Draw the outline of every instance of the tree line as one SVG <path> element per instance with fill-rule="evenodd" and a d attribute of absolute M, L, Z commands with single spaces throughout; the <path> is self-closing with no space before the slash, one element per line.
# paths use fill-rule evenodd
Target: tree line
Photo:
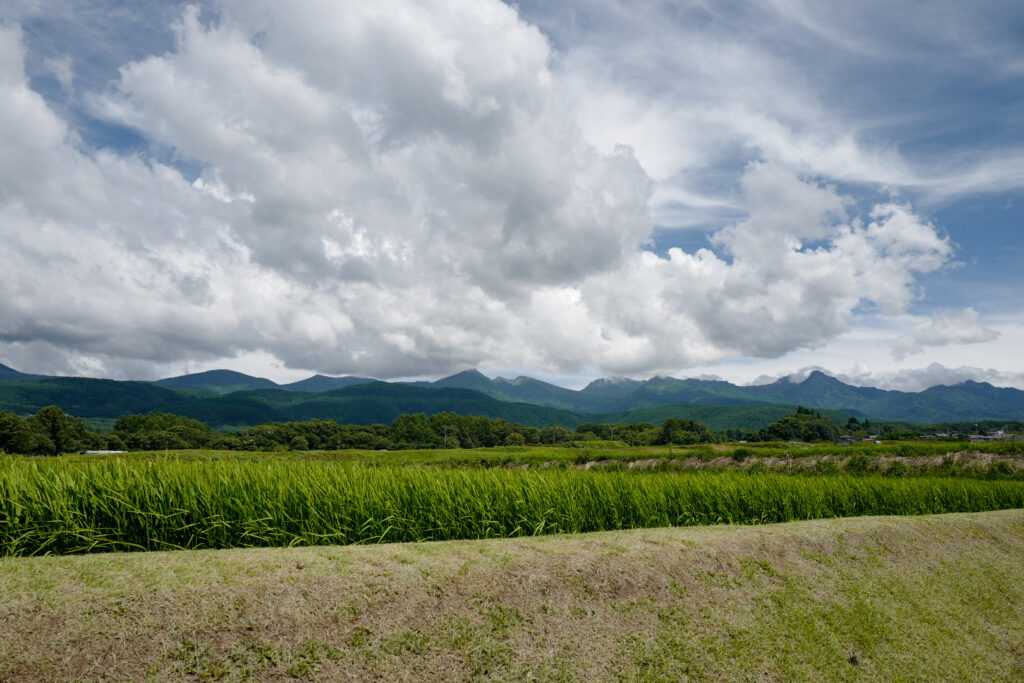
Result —
<path fill-rule="evenodd" d="M 49 406 L 28 418 L 0 411 L 0 452 L 24 454 L 51 455 L 88 450 L 142 450 L 199 449 L 261 451 L 281 450 L 410 449 L 466 448 L 564 444 L 568 442 L 606 440 L 638 445 L 710 443 L 724 439 L 702 423 L 684 419 L 668 419 L 661 426 L 646 422 L 623 425 L 586 423 L 573 430 L 557 424 L 539 428 L 486 417 L 460 415 L 449 412 L 429 416 L 422 414 L 402 414 L 390 424 L 343 425 L 331 420 L 268 423 L 263 425 L 221 433 L 200 421 L 167 413 L 122 416 L 115 421 L 111 434 L 98 434 L 90 430 L 82 419 L 64 413 L 59 407 Z"/>
<path fill-rule="evenodd" d="M 498 419 L 445 412 L 429 416 L 422 414 L 402 414 L 390 424 L 352 425 L 317 419 L 295 422 L 278 422 L 221 433 L 201 421 L 167 413 L 122 416 L 115 421 L 110 435 L 91 432 L 83 420 L 64 413 L 58 406 L 47 406 L 28 418 L 0 411 L 0 452 L 49 455 L 88 450 L 153 450 L 202 449 L 251 451 L 368 449 L 375 450 L 462 448 L 563 444 L 582 441 L 611 441 L 633 446 L 702 444 L 729 441 L 829 441 L 845 434 L 867 437 L 871 424 L 851 418 L 843 428 L 812 410 L 803 407 L 766 428 L 757 431 L 732 429 L 714 433 L 706 424 L 687 419 L 671 418 L 658 425 L 648 422 L 628 424 L 582 423 L 574 431 L 558 424 L 539 428 Z"/>

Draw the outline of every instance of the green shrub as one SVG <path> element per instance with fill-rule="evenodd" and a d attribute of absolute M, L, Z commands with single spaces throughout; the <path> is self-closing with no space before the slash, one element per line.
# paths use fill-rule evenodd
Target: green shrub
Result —
<path fill-rule="evenodd" d="M 741 462 L 747 458 L 753 455 L 753 451 L 750 448 L 740 447 L 733 450 L 732 454 L 732 458 L 734 461 Z"/>
<path fill-rule="evenodd" d="M 718 457 L 719 453 L 709 446 L 688 448 L 683 454 L 687 457 L 695 457 L 704 462 L 708 462 Z"/>
<path fill-rule="evenodd" d="M 986 476 L 995 479 L 1006 478 L 1014 474 L 1014 468 L 1008 461 L 997 461 L 989 464 L 986 470 Z"/>
<path fill-rule="evenodd" d="M 849 458 L 845 466 L 846 470 L 851 473 L 860 475 L 868 473 L 873 467 L 874 469 L 872 461 L 869 457 L 863 454 L 856 454 Z"/>
<path fill-rule="evenodd" d="M 906 477 L 909 473 L 909 469 L 902 461 L 896 461 L 889 464 L 887 468 L 883 471 L 884 476 L 891 477 Z"/>
<path fill-rule="evenodd" d="M 833 475 L 839 473 L 839 467 L 835 460 L 821 460 L 816 464 L 815 471 L 820 474 Z"/>

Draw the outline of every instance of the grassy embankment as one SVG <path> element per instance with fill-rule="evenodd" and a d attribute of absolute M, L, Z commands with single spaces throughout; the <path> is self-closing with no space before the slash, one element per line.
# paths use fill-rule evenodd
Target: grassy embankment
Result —
<path fill-rule="evenodd" d="M 1024 480 L 990 481 L 967 478 L 895 478 L 837 475 L 804 478 L 780 474 L 665 472 L 581 471 L 574 468 L 517 470 L 467 468 L 373 467 L 357 464 L 275 458 L 259 460 L 202 460 L 115 458 L 102 460 L 0 457 L 0 555 L 333 544 L 527 536 L 539 534 L 723 523 L 762 523 L 845 516 L 979 511 L 1024 507 Z"/>
<path fill-rule="evenodd" d="M 779 525 L 653 529 L 519 539 L 363 546 L 144 553 L 0 559 L 0 680 L 445 680 L 710 680 L 1017 681 L 1024 678 L 1024 592 L 1019 579 L 1024 555 L 1024 510 L 951 515 L 820 520 Z"/>

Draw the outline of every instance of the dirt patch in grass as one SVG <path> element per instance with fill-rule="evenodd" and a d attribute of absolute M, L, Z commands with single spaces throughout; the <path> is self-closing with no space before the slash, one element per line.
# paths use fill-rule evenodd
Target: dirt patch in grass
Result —
<path fill-rule="evenodd" d="M 718 456 L 701 458 L 691 457 L 668 459 L 635 460 L 630 463 L 657 463 L 658 467 L 683 470 L 764 468 L 769 471 L 790 472 L 810 471 L 833 465 L 835 470 L 846 470 L 853 458 L 840 452 L 836 454 L 779 458 L 781 457 L 752 455 L 739 460 L 732 457 Z M 931 471 L 940 475 L 945 467 L 978 473 L 994 464 L 1005 464 L 1009 473 L 1024 470 L 1024 455 L 1001 455 L 977 452 L 960 452 L 947 455 L 912 456 L 880 455 L 868 456 L 864 462 L 869 469 L 883 472 L 896 463 L 912 471 Z"/>
<path fill-rule="evenodd" d="M 622 462 L 617 460 L 609 459 L 605 459 L 601 460 L 596 460 L 588 461 L 584 463 L 576 465 L 577 469 L 589 470 L 594 469 L 603 469 L 611 467 L 621 466 Z"/>
<path fill-rule="evenodd" d="M 650 458 L 648 459 L 643 459 L 630 461 L 627 465 L 627 469 L 638 469 L 642 470 L 658 468 L 664 461 L 664 459 L 658 458 Z"/>
<path fill-rule="evenodd" d="M 1019 569 L 1024 561 L 1024 510 L 972 514 L 826 520 L 770 526 L 663 529 L 507 540 L 363 546 L 123 554 L 0 560 L 0 680 L 588 680 L 1021 680 L 1024 675 L 1024 598 Z"/>

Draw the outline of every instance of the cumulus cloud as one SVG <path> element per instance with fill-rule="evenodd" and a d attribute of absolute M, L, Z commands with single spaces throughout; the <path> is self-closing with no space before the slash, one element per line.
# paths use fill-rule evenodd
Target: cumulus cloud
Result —
<path fill-rule="evenodd" d="M 227 2 L 215 22 L 187 9 L 175 26 L 175 50 L 125 64 L 110 89 L 88 95 L 92 114 L 134 129 L 165 156 L 89 149 L 27 84 L 18 28 L 0 29 L 0 134 L 0 224 L 6 248 L 0 254 L 0 352 L 38 361 L 25 369 L 42 369 L 56 348 L 78 357 L 71 365 L 104 375 L 127 366 L 137 373 L 176 362 L 265 353 L 293 368 L 388 377 L 433 374 L 480 363 L 573 372 L 590 367 L 621 374 L 669 370 L 739 356 L 777 357 L 797 348 L 821 346 L 848 328 L 859 309 L 904 312 L 917 295 L 916 276 L 940 269 L 953 256 L 950 242 L 906 203 L 885 198 L 864 212 L 836 187 L 786 159 L 747 164 L 735 201 L 746 217 L 720 225 L 709 249 L 656 254 L 647 247 L 654 228 L 648 208 L 654 184 L 631 147 L 596 147 L 583 133 L 546 37 L 500 2 L 386 2 L 342 5 L 326 1 L 285 7 L 273 2 Z M 201 170 L 186 178 L 176 162 Z"/>
<path fill-rule="evenodd" d="M 926 347 L 934 347 L 955 344 L 968 344 L 992 341 L 1000 336 L 999 332 L 983 323 L 977 311 L 972 308 L 961 310 L 948 310 L 938 311 L 930 317 L 915 324 L 911 330 L 893 342 L 891 353 L 894 359 L 901 360 L 910 355 L 922 353 Z"/>
<path fill-rule="evenodd" d="M 680 366 L 711 362 L 730 356 L 778 357 L 795 348 L 820 346 L 847 329 L 851 315 L 865 304 L 895 313 L 904 309 L 914 297 L 913 274 L 938 269 L 953 252 L 948 242 L 904 205 L 882 204 L 871 210 L 869 222 L 843 219 L 845 201 L 833 188 L 797 179 L 791 172 L 776 166 L 755 163 L 744 176 L 751 217 L 721 230 L 713 237 L 732 258 L 730 262 L 706 249 L 690 254 L 673 248 L 664 259 L 649 253 L 640 254 L 626 278 L 598 277 L 583 287 L 606 317 L 616 320 L 620 329 L 632 333 L 632 344 L 618 345 L 620 349 L 634 349 L 630 356 L 614 351 L 623 363 L 614 369 L 625 372 L 638 371 L 666 358 Z"/>

